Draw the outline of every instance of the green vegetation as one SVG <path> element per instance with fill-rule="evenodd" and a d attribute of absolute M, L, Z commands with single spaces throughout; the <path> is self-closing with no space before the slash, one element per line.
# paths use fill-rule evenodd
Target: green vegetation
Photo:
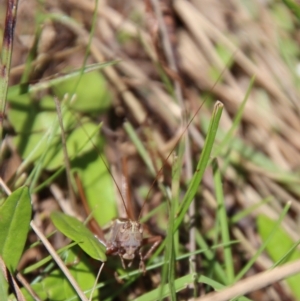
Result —
<path fill-rule="evenodd" d="M 295 1 L 240 1 L 233 3 L 194 1 L 177 0 L 164 7 L 164 1 L 113 1 L 107 4 L 68 0 L 59 8 L 56 3 L 30 2 L 25 11 L 20 2 L 17 25 L 14 33 L 15 6 L 8 6 L 6 23 L 1 22 L 0 101 L 0 263 L 0 295 L 3 300 L 17 300 L 22 293 L 26 300 L 61 300 L 179 300 L 195 298 L 199 300 L 243 300 L 300 299 L 299 203 L 300 197 L 300 156 L 299 25 L 300 7 Z M 145 261 L 147 271 L 144 276 L 139 265 L 139 253 L 125 270 L 119 257 L 107 255 L 104 236 L 110 222 L 118 217 L 131 218 L 143 224 L 145 242 L 140 251 L 143 257 L 159 236 L 162 242 Z M 4 267 L 18 282 L 12 287 Z M 4 19 L 5 6 L 0 8 L 0 17 Z"/>

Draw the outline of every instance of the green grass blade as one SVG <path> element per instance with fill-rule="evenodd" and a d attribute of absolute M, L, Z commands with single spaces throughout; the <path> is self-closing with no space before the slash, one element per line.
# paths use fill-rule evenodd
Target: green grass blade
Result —
<path fill-rule="evenodd" d="M 211 274 L 217 276 L 220 281 L 225 284 L 228 284 L 228 280 L 225 272 L 223 268 L 218 261 L 214 260 L 215 256 L 214 249 L 215 251 L 216 247 L 212 247 L 210 248 L 207 243 L 203 236 L 197 231 L 196 234 L 196 241 L 198 245 L 201 249 L 204 254 L 204 255 L 209 262 L 212 262 L 211 270 Z"/>
<path fill-rule="evenodd" d="M 140 297 L 135 299 L 135 301 L 149 301 L 153 300 L 153 301 L 158 299 L 158 295 L 161 294 L 162 299 L 170 296 L 169 284 L 165 284 L 162 288 L 158 288 L 150 292 L 145 294 Z M 188 275 L 183 277 L 176 279 L 174 283 L 173 284 L 174 290 L 177 292 L 185 288 L 189 284 L 194 282 L 194 278 L 190 275 Z"/>
<path fill-rule="evenodd" d="M 174 231 L 174 226 L 175 214 L 177 211 L 179 207 L 179 203 L 180 185 L 181 170 L 182 164 L 181 160 L 177 160 L 177 158 L 174 158 L 174 162 L 172 170 L 172 198 L 171 211 L 172 225 L 173 233 Z M 179 252 L 180 245 L 179 240 L 179 233 L 177 232 L 173 234 L 174 246 L 174 251 L 176 256 L 178 256 Z M 171 221 L 168 222 L 171 223 Z"/>
<path fill-rule="evenodd" d="M 288 242 L 283 246 L 287 249 L 283 252 L 285 254 L 281 256 L 280 257 L 281 253 L 275 254 L 277 255 L 275 256 L 280 258 L 278 260 L 276 257 L 277 261 L 272 267 L 276 267 L 284 263 L 294 260 L 300 259 L 300 250 L 299 252 L 298 247 L 300 244 L 300 240 L 294 243 L 289 235 L 280 229 L 280 230 L 277 234 L 279 235 L 273 239 L 278 243 L 276 244 L 282 243 L 282 240 L 280 240 L 280 243 L 278 238 L 283 238 L 284 240 Z M 271 253 L 271 252 L 268 251 L 271 255 L 273 257 Z M 271 247 L 268 249 L 272 250 Z"/>
<path fill-rule="evenodd" d="M 73 79 L 77 77 L 81 74 L 82 70 L 82 68 L 73 71 L 65 74 L 59 75 L 57 77 L 41 82 L 31 85 L 29 85 L 27 90 L 23 90 L 21 89 L 22 92 L 20 92 L 20 85 L 16 85 L 9 88 L 7 98 L 10 99 L 20 95 L 20 93 L 31 93 L 39 92 L 43 90 L 47 89 L 60 84 L 65 81 L 67 81 Z M 116 61 L 110 61 L 112 62 L 98 63 L 92 64 L 85 67 L 84 69 L 84 73 L 89 73 L 95 71 L 100 70 L 106 67 L 106 66 L 110 66 L 115 64 L 118 62 Z"/>
<path fill-rule="evenodd" d="M 129 122 L 125 122 L 123 126 L 128 135 L 135 146 L 136 147 L 139 154 L 145 163 L 148 169 L 154 177 L 156 176 L 156 172 L 150 157 L 145 147 L 140 139 L 136 133 L 133 127 Z"/>
<path fill-rule="evenodd" d="M 29 52 L 25 63 L 25 67 L 20 80 L 21 86 L 20 84 L 20 89 L 24 89 L 24 91 L 28 91 L 28 86 L 30 79 L 30 77 L 33 72 L 32 64 L 37 57 L 38 55 L 38 46 L 42 32 L 43 28 L 42 23 L 38 24 L 36 24 L 36 31 L 35 31 L 33 44 Z"/>
<path fill-rule="evenodd" d="M 58 269 L 51 270 L 38 280 L 40 281 L 31 284 L 32 288 L 39 297 L 39 300 L 82 300 L 66 278 L 62 271 Z M 73 248 L 64 252 L 63 257 L 64 262 L 69 268 L 69 272 L 76 280 L 81 290 L 88 298 L 90 294 L 96 278 L 94 273 L 91 272 L 91 263 L 89 262 L 90 258 L 84 254 L 80 254 L 80 259 L 78 262 L 78 253 L 81 251 L 77 248 Z M 22 288 L 26 301 L 34 301 L 33 297 L 29 295 L 29 293 Z M 99 300 L 99 291 L 95 290 L 93 297 L 94 296 L 93 300 Z"/>
<path fill-rule="evenodd" d="M 2 49 L 0 55 L 0 141 L 2 141 L 3 129 L 3 121 L 5 114 L 6 102 L 8 87 L 10 71 L 12 53 L 14 37 L 14 32 L 16 20 L 17 8 L 18 4 L 18 0 L 11 0 L 7 2 L 6 18 L 3 38 L 2 45 Z"/>
<path fill-rule="evenodd" d="M 220 225 L 222 241 L 225 244 L 229 244 L 230 240 L 229 227 L 230 229 L 229 221 L 227 217 L 225 204 L 224 201 L 224 195 L 222 186 L 222 182 L 221 173 L 216 159 L 214 159 L 212 163 L 213 165 L 214 182 L 215 186 L 216 196 L 218 206 L 218 210 L 217 214 Z M 234 266 L 231 249 L 230 245 L 224 248 L 224 256 L 226 271 L 227 276 L 229 284 L 233 283 L 234 279 Z"/>
<path fill-rule="evenodd" d="M 271 233 L 269 233 L 268 237 L 265 239 L 263 243 L 260 247 L 256 253 L 249 261 L 245 266 L 238 274 L 235 279 L 235 281 L 237 281 L 243 277 L 254 263 L 260 254 L 265 250 L 267 246 L 278 230 L 282 221 L 286 215 L 290 207 L 290 206 L 289 202 L 284 208 L 280 215 L 278 219 L 273 226 Z"/>
<path fill-rule="evenodd" d="M 267 204 L 273 200 L 274 199 L 270 197 L 266 197 L 268 198 L 263 199 L 258 203 L 252 205 L 248 207 L 234 215 L 230 218 L 230 223 L 233 224 L 237 223 L 244 218 L 245 218 L 250 215 L 256 210 L 260 208 L 262 206 Z"/>
<path fill-rule="evenodd" d="M 195 280 L 193 275 L 187 275 L 182 277 L 175 280 L 173 284 L 174 290 L 177 292 L 182 291 L 180 290 L 186 289 L 187 285 L 194 283 L 196 279 L 197 284 L 198 283 L 204 283 L 211 286 L 212 287 L 216 290 L 220 290 L 225 287 L 221 284 L 207 277 L 203 276 L 204 275 L 198 276 Z M 135 299 L 135 301 L 152 301 L 157 300 L 157 298 L 160 288 L 157 288 L 145 294 L 140 297 Z M 170 296 L 169 285 L 167 284 L 163 286 L 162 293 L 162 297 L 166 298 Z"/>
<path fill-rule="evenodd" d="M 247 101 L 253 86 L 255 79 L 254 75 L 250 81 L 249 85 L 244 98 L 234 118 L 232 125 L 230 129 L 226 134 L 219 145 L 216 148 L 213 153 L 214 157 L 216 157 L 221 154 L 224 150 L 224 149 L 230 142 L 233 137 L 236 130 L 240 124 L 243 114 L 245 107 Z"/>
<path fill-rule="evenodd" d="M 40 268 L 47 263 L 53 260 L 52 256 L 48 255 L 50 256 L 47 256 L 36 263 L 33 264 L 27 267 L 23 270 L 22 269 L 22 274 L 24 275 L 32 272 Z M 73 242 L 62 248 L 56 251 L 58 255 L 59 254 L 60 254 L 78 244 L 76 243 L 78 242 Z"/>
<path fill-rule="evenodd" d="M 90 31 L 88 40 L 84 57 L 80 74 L 75 85 L 73 86 L 73 90 L 71 90 L 69 91 L 71 95 L 72 95 L 76 94 L 78 86 L 81 83 L 84 72 L 90 51 L 93 37 L 94 37 L 96 25 L 98 14 L 98 9 L 99 1 L 97 0 L 95 2 L 95 8 L 93 14 L 91 29 Z"/>
<path fill-rule="evenodd" d="M 209 160 L 212 149 L 216 135 L 223 108 L 223 104 L 218 101 L 215 105 L 211 121 L 209 127 L 208 132 L 202 152 L 197 167 L 190 184 L 188 190 L 185 195 L 181 206 L 179 210 L 178 216 L 175 221 L 175 225 L 174 230 L 176 231 L 179 227 L 198 189 Z"/>
<path fill-rule="evenodd" d="M 300 20 L 300 5 L 294 1 L 290 0 L 282 0 L 285 5 L 294 13 L 298 20 Z"/>
<path fill-rule="evenodd" d="M 166 240 L 165 254 L 164 261 L 165 263 L 163 267 L 163 275 L 161 283 L 161 287 L 159 299 L 161 300 L 163 297 L 163 288 L 167 278 L 168 282 L 170 294 L 170 300 L 176 300 L 176 292 L 173 284 L 176 278 L 175 275 L 175 261 L 174 236 L 174 227 L 175 209 L 177 206 L 178 201 L 179 183 L 180 178 L 179 163 L 180 163 L 178 159 L 174 158 L 173 166 L 172 187 L 172 198 L 170 203 L 169 218 L 167 230 Z"/>

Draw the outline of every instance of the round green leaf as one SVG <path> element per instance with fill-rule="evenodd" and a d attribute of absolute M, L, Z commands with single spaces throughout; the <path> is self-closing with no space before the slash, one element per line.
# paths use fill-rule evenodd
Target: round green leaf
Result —
<path fill-rule="evenodd" d="M 71 106 L 72 108 L 81 112 L 88 112 L 93 113 L 105 110 L 107 110 L 111 104 L 111 97 L 107 88 L 107 84 L 104 77 L 101 73 L 97 72 L 92 72 L 90 73 L 86 73 L 81 76 L 78 76 L 68 79 L 53 86 L 54 93 L 61 99 L 63 98 L 65 94 L 76 94 L 76 99 L 72 102 Z"/>

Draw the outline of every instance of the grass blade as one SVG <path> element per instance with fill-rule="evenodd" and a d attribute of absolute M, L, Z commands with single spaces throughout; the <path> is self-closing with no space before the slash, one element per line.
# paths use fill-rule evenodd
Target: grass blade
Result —
<path fill-rule="evenodd" d="M 169 214 L 169 218 L 167 230 L 165 253 L 164 261 L 165 263 L 163 267 L 163 274 L 159 299 L 161 300 L 163 297 L 163 288 L 167 278 L 168 282 L 170 294 L 170 300 L 176 300 L 176 293 L 175 288 L 173 284 L 176 278 L 175 275 L 175 258 L 174 233 L 174 229 L 175 209 L 177 206 L 178 201 L 179 183 L 180 178 L 179 165 L 179 161 L 175 158 L 174 158 L 172 184 L 172 199 L 170 203 Z"/>
<path fill-rule="evenodd" d="M 215 158 L 212 163 L 213 165 L 214 180 L 218 207 L 218 213 L 217 211 L 218 218 L 220 225 L 222 241 L 223 244 L 227 245 L 227 247 L 224 247 L 224 253 L 225 265 L 227 274 L 228 281 L 230 285 L 234 280 L 234 265 L 231 250 L 231 246 L 229 245 L 230 241 L 230 237 L 229 230 L 230 227 L 226 212 L 226 209 L 224 201 L 224 195 L 222 187 L 222 182 L 220 169 L 218 168 L 218 164 Z"/>
<path fill-rule="evenodd" d="M 181 206 L 179 210 L 178 216 L 175 222 L 174 230 L 176 231 L 179 227 L 193 199 L 197 191 L 205 170 L 209 161 L 210 156 L 218 127 L 222 112 L 223 108 L 223 104 L 218 101 L 215 105 L 211 121 L 209 127 L 208 132 L 202 152 L 200 158 L 199 163 L 198 161 L 196 172 L 195 172 L 190 184 L 188 190 L 185 195 Z"/>
<path fill-rule="evenodd" d="M 242 278 L 245 274 L 250 268 L 254 263 L 259 255 L 264 251 L 268 244 L 274 236 L 276 233 L 283 219 L 286 215 L 290 207 L 290 206 L 289 202 L 284 208 L 278 219 L 274 225 L 273 226 L 271 233 L 269 233 L 268 237 L 263 243 L 256 253 L 246 265 L 239 273 L 236 277 L 235 280 L 237 281 Z"/>
<path fill-rule="evenodd" d="M 2 46 L 0 62 L 0 142 L 2 139 L 2 134 L 3 127 L 2 129 L 3 120 L 5 115 L 6 99 L 7 95 L 11 61 L 14 36 L 14 31 L 15 27 L 17 10 L 18 0 L 8 0 L 7 3 L 7 7 L 5 25 Z"/>

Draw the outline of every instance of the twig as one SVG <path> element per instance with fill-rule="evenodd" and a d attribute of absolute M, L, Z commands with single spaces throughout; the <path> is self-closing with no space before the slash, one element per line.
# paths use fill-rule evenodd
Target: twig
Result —
<path fill-rule="evenodd" d="M 7 195 L 10 195 L 11 193 L 10 189 L 8 187 L 1 177 L 0 178 L 0 185 Z"/>
<path fill-rule="evenodd" d="M 6 99 L 8 88 L 8 83 L 10 71 L 12 52 L 13 46 L 14 28 L 15 28 L 17 8 L 18 4 L 18 0 L 8 0 L 7 5 L 5 25 L 3 38 L 1 55 L 0 60 L 0 142 L 2 139 L 3 122 L 5 114 Z"/>
<path fill-rule="evenodd" d="M 26 301 L 26 300 L 23 295 L 23 294 L 15 280 L 12 274 L 8 271 L 6 266 L 1 256 L 0 257 L 0 268 L 2 271 L 2 273 L 5 278 L 7 282 L 12 283 L 14 292 L 17 298 L 17 300 L 22 301 Z"/>
<path fill-rule="evenodd" d="M 267 286 L 271 284 L 284 279 L 297 273 L 300 273 L 300 259 L 291 263 L 289 263 L 283 266 L 277 267 L 272 270 L 266 271 L 248 278 L 242 280 L 237 283 L 229 288 L 225 288 L 223 291 L 211 293 L 206 296 L 201 298 L 197 298 L 196 301 L 224 301 L 240 296 L 244 295 Z"/>
<path fill-rule="evenodd" d="M 59 256 L 57 254 L 55 250 L 47 239 L 44 235 L 35 224 L 34 221 L 31 221 L 30 225 L 39 238 L 42 242 L 45 247 L 53 258 L 62 271 L 68 279 L 71 284 L 77 293 L 81 300 L 86 301 L 88 301 L 87 297 L 84 294 L 76 281 Z"/>
<path fill-rule="evenodd" d="M 23 276 L 21 273 L 17 273 L 16 277 L 17 277 L 18 280 L 29 293 L 34 300 L 37 301 L 41 301 L 41 300 L 37 294 L 35 292 L 27 281 Z"/>

